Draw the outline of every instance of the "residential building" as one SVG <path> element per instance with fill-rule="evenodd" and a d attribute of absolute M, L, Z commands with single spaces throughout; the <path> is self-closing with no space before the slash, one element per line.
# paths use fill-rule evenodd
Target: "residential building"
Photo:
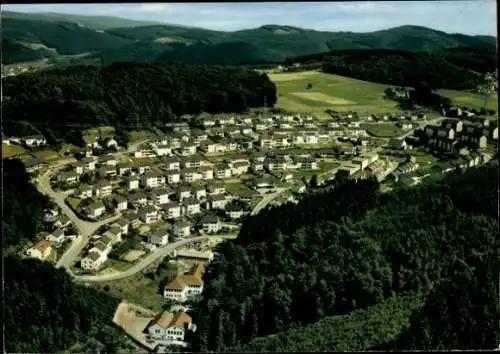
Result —
<path fill-rule="evenodd" d="M 207 187 L 207 192 L 212 195 L 215 194 L 222 194 L 226 193 L 226 188 L 224 184 L 220 183 L 209 183 Z"/>
<path fill-rule="evenodd" d="M 179 171 L 177 170 L 168 170 L 166 174 L 168 184 L 176 184 L 181 182 L 181 175 Z"/>
<path fill-rule="evenodd" d="M 122 218 L 119 219 L 112 224 L 111 223 L 111 227 L 119 227 L 122 235 L 126 235 L 128 233 L 129 229 L 130 222 L 126 219 L 122 217 Z"/>
<path fill-rule="evenodd" d="M 169 196 L 170 192 L 166 189 L 157 189 L 159 190 L 154 190 L 149 193 L 149 198 L 154 205 L 156 205 L 165 204 L 169 202 Z"/>
<path fill-rule="evenodd" d="M 183 185 L 178 187 L 176 192 L 176 196 L 179 201 L 181 201 L 186 198 L 189 198 L 191 195 L 191 187 L 186 185 Z"/>
<path fill-rule="evenodd" d="M 242 217 L 245 213 L 243 207 L 233 204 L 232 205 L 228 205 L 226 208 L 226 212 L 228 216 L 232 219 L 238 219 Z"/>
<path fill-rule="evenodd" d="M 194 144 L 185 144 L 181 149 L 181 155 L 184 156 L 191 156 L 195 154 L 197 146 Z"/>
<path fill-rule="evenodd" d="M 189 183 L 197 181 L 202 179 L 203 175 L 198 172 L 198 169 L 194 168 L 187 168 L 183 170 L 182 171 L 181 173 L 183 181 Z"/>
<path fill-rule="evenodd" d="M 64 231 L 62 228 L 58 228 L 52 232 L 45 235 L 44 234 L 44 239 L 50 242 L 52 246 L 53 245 L 57 245 L 60 244 L 64 241 L 65 237 Z"/>
<path fill-rule="evenodd" d="M 198 200 L 203 199 L 206 197 L 206 191 L 205 187 L 199 187 L 193 186 L 191 189 L 191 195 Z"/>
<path fill-rule="evenodd" d="M 163 211 L 166 218 L 169 219 L 175 219 L 181 217 L 181 211 L 182 213 L 181 207 L 178 203 L 172 202 L 168 203 L 159 205 Z"/>
<path fill-rule="evenodd" d="M 35 135 L 31 136 L 28 136 L 21 139 L 22 143 L 28 147 L 39 147 L 44 146 L 47 144 L 47 140 L 41 135 Z"/>
<path fill-rule="evenodd" d="M 94 157 L 87 157 L 81 160 L 84 164 L 84 167 L 85 171 L 94 171 L 96 168 L 96 162 Z"/>
<path fill-rule="evenodd" d="M 206 140 L 202 142 L 201 141 L 199 148 L 202 152 L 209 153 L 215 153 L 216 151 L 217 144 L 210 140 Z"/>
<path fill-rule="evenodd" d="M 394 138 L 389 141 L 388 146 L 389 148 L 399 150 L 406 150 L 407 146 L 407 144 L 405 140 L 404 139 Z"/>
<path fill-rule="evenodd" d="M 217 233 L 221 228 L 221 224 L 219 218 L 215 215 L 211 214 L 205 216 L 200 220 L 200 224 L 202 228 L 202 230 L 206 233 Z"/>
<path fill-rule="evenodd" d="M 128 196 L 128 203 L 135 207 L 135 208 L 147 205 L 148 202 L 147 195 L 141 192 L 137 193 L 131 194 Z"/>
<path fill-rule="evenodd" d="M 145 173 L 141 175 L 140 184 L 143 187 L 150 188 L 154 188 L 162 186 L 165 184 L 165 177 L 159 173 L 154 171 L 150 171 Z"/>
<path fill-rule="evenodd" d="M 88 253 L 86 257 L 84 257 L 81 261 L 81 268 L 87 271 L 97 271 L 107 260 L 107 254 L 100 253 L 96 251 L 93 251 Z"/>
<path fill-rule="evenodd" d="M 155 145 L 154 144 L 153 149 L 157 156 L 170 156 L 172 153 L 172 148 L 168 145 Z"/>
<path fill-rule="evenodd" d="M 204 272 L 204 268 L 202 264 L 198 265 L 195 265 L 192 270 L 188 273 L 177 277 L 166 285 L 164 289 L 164 297 L 168 299 L 180 302 L 184 302 L 190 298 L 200 295 L 203 291 L 204 283 L 202 279 Z"/>
<path fill-rule="evenodd" d="M 131 177 L 126 181 L 127 189 L 130 191 L 134 190 L 139 189 L 140 181 L 140 180 L 138 177 L 134 176 L 132 177 Z"/>
<path fill-rule="evenodd" d="M 91 198 L 93 194 L 93 187 L 86 184 L 83 184 L 77 189 L 76 196 L 81 199 Z"/>
<path fill-rule="evenodd" d="M 182 203 L 183 215 L 187 215 L 190 216 L 198 214 L 201 212 L 200 206 L 200 202 L 197 200 L 193 198 L 187 198 L 182 201 Z"/>
<path fill-rule="evenodd" d="M 27 250 L 27 253 L 30 257 L 38 259 L 43 260 L 47 259 L 50 255 L 52 251 L 52 248 L 50 242 L 46 240 L 42 240 L 38 242 L 32 247 Z"/>
<path fill-rule="evenodd" d="M 131 171 L 132 167 L 130 164 L 126 163 L 118 163 L 116 167 L 118 175 L 122 176 Z"/>
<path fill-rule="evenodd" d="M 174 223 L 172 228 L 174 235 L 180 238 L 184 238 L 190 236 L 191 232 L 191 225 L 189 222 L 180 220 Z"/>
<path fill-rule="evenodd" d="M 232 163 L 231 174 L 238 176 L 247 173 L 249 169 L 249 162 L 247 161 L 239 161 Z"/>
<path fill-rule="evenodd" d="M 105 206 L 104 205 L 101 201 L 97 201 L 88 205 L 85 209 L 85 211 L 88 217 L 94 219 L 99 217 L 105 214 L 106 210 Z"/>
<path fill-rule="evenodd" d="M 57 177 L 58 181 L 64 183 L 68 185 L 76 184 L 77 183 L 79 179 L 79 175 L 76 173 L 71 171 L 69 172 L 64 172 L 60 173 Z"/>
<path fill-rule="evenodd" d="M 224 209 L 228 202 L 227 198 L 222 194 L 215 194 L 213 195 L 209 195 L 207 198 L 207 203 L 208 209 Z"/>
<path fill-rule="evenodd" d="M 154 232 L 149 235 L 148 236 L 148 242 L 154 245 L 159 246 L 164 246 L 168 244 L 169 240 L 168 236 L 168 232 L 163 230 L 159 230 Z"/>
<path fill-rule="evenodd" d="M 214 177 L 214 171 L 212 167 L 207 166 L 203 166 L 198 169 L 201 176 L 203 180 L 212 180 Z"/>
<path fill-rule="evenodd" d="M 151 205 L 148 205 L 138 209 L 138 215 L 141 221 L 147 224 L 154 223 L 158 222 L 160 219 L 160 215 L 155 207 Z"/>
<path fill-rule="evenodd" d="M 102 180 L 98 182 L 97 182 L 95 186 L 94 187 L 94 195 L 97 197 L 103 198 L 112 194 L 112 184 L 107 181 Z"/>
<path fill-rule="evenodd" d="M 115 195 L 113 198 L 113 204 L 115 208 L 115 211 L 119 212 L 120 211 L 126 210 L 128 206 L 128 203 L 126 198 L 120 195 Z"/>
<path fill-rule="evenodd" d="M 63 228 L 65 228 L 71 224 L 71 221 L 67 215 L 61 214 L 53 224 L 54 227 Z"/>
<path fill-rule="evenodd" d="M 181 164 L 180 160 L 176 158 L 169 158 L 165 160 L 165 165 L 167 170 L 169 171 L 178 170 L 176 171 L 180 170 Z"/>
<path fill-rule="evenodd" d="M 186 333 L 189 331 L 194 331 L 196 327 L 193 324 L 190 316 L 183 312 L 172 313 L 164 311 L 153 319 L 148 325 L 147 330 L 146 330 L 150 338 L 156 341 L 168 343 L 184 342 Z"/>
<path fill-rule="evenodd" d="M 220 165 L 216 165 L 214 169 L 215 175 L 215 177 L 219 179 L 223 179 L 230 178 L 231 176 L 231 168 L 226 164 L 218 164 Z"/>
<path fill-rule="evenodd" d="M 202 157 L 198 156 L 190 156 L 192 157 L 188 157 L 182 161 L 183 168 L 198 168 L 204 166 L 204 160 Z"/>

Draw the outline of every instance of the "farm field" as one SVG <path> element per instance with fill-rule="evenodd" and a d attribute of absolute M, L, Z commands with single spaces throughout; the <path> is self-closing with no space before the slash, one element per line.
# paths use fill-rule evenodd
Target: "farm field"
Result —
<path fill-rule="evenodd" d="M 2 158 L 8 158 L 21 155 L 26 153 L 26 151 L 23 147 L 19 145 L 11 144 L 10 145 L 2 143 Z"/>
<path fill-rule="evenodd" d="M 448 90 L 438 90 L 437 93 L 452 100 L 454 104 L 459 105 L 469 106 L 473 108 L 479 109 L 483 107 L 484 101 L 483 97 L 476 93 L 462 91 Z M 489 109 L 498 110 L 498 106 L 497 95 L 493 95 L 488 99 L 486 108 Z"/>
<path fill-rule="evenodd" d="M 327 74 L 315 71 L 307 71 L 295 73 L 276 73 L 268 74 L 269 78 L 276 84 L 278 92 L 278 98 L 277 107 L 293 111 L 317 114 L 324 114 L 325 109 L 331 109 L 341 111 L 355 110 L 359 112 L 374 113 L 381 112 L 385 112 L 397 109 L 395 102 L 384 99 L 384 91 L 389 85 L 373 83 L 335 75 Z M 307 89 L 308 83 L 312 87 Z"/>

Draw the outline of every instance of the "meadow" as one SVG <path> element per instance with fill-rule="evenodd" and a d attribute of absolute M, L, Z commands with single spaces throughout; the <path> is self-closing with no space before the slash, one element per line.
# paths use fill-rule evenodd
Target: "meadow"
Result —
<path fill-rule="evenodd" d="M 336 75 L 327 74 L 315 71 L 306 71 L 293 73 L 272 73 L 267 75 L 277 85 L 278 96 L 277 107 L 297 112 L 310 113 L 318 115 L 324 115 L 327 109 L 342 111 L 354 110 L 361 113 L 377 113 L 392 111 L 397 109 L 396 102 L 384 99 L 384 91 L 389 85 L 373 83 Z"/>
<path fill-rule="evenodd" d="M 355 111 L 363 114 L 382 113 L 400 110 L 395 102 L 384 98 L 384 89 L 393 86 L 381 84 L 315 71 L 305 71 L 290 73 L 268 73 L 269 78 L 274 82 L 277 88 L 278 99 L 276 107 L 295 112 L 316 114 L 319 118 L 328 116 L 324 111 L 328 109 L 339 111 Z M 457 105 L 462 105 L 477 108 L 483 107 L 483 99 L 481 95 L 471 92 L 451 90 L 438 90 L 437 93 L 449 98 Z M 487 109 L 498 110 L 497 96 L 493 95 L 487 102 Z"/>

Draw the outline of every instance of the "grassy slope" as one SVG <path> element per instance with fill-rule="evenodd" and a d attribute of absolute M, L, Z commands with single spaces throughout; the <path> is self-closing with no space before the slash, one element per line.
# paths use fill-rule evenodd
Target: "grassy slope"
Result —
<path fill-rule="evenodd" d="M 307 71 L 298 73 L 290 73 L 268 74 L 271 80 L 276 84 L 278 91 L 278 98 L 277 107 L 298 112 L 323 113 L 327 109 L 331 109 L 339 111 L 355 110 L 359 112 L 373 113 L 378 112 L 385 112 L 397 109 L 396 104 L 391 101 L 383 99 L 383 92 L 388 85 L 373 83 L 349 78 L 336 75 L 332 75 L 313 71 Z M 315 93 L 321 93 L 329 96 L 333 99 L 338 98 L 351 102 L 347 104 L 330 104 L 320 101 L 308 99 L 295 95 L 302 92 Z M 312 89 L 306 89 L 307 83 L 312 85 Z"/>

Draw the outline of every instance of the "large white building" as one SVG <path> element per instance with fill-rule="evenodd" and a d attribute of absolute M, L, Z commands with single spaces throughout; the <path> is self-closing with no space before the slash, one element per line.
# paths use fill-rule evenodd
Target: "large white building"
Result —
<path fill-rule="evenodd" d="M 194 331 L 195 327 L 192 322 L 192 318 L 184 312 L 179 312 L 175 314 L 165 311 L 158 315 L 148 324 L 147 331 L 150 339 L 164 343 L 170 343 L 175 344 L 184 342 L 186 331 Z"/>
<path fill-rule="evenodd" d="M 204 283 L 202 279 L 204 272 L 204 268 L 202 264 L 198 264 L 193 267 L 191 271 L 181 276 L 177 277 L 166 285 L 164 289 L 164 297 L 171 300 L 180 302 L 184 302 L 190 298 L 200 295 L 203 291 Z"/>

